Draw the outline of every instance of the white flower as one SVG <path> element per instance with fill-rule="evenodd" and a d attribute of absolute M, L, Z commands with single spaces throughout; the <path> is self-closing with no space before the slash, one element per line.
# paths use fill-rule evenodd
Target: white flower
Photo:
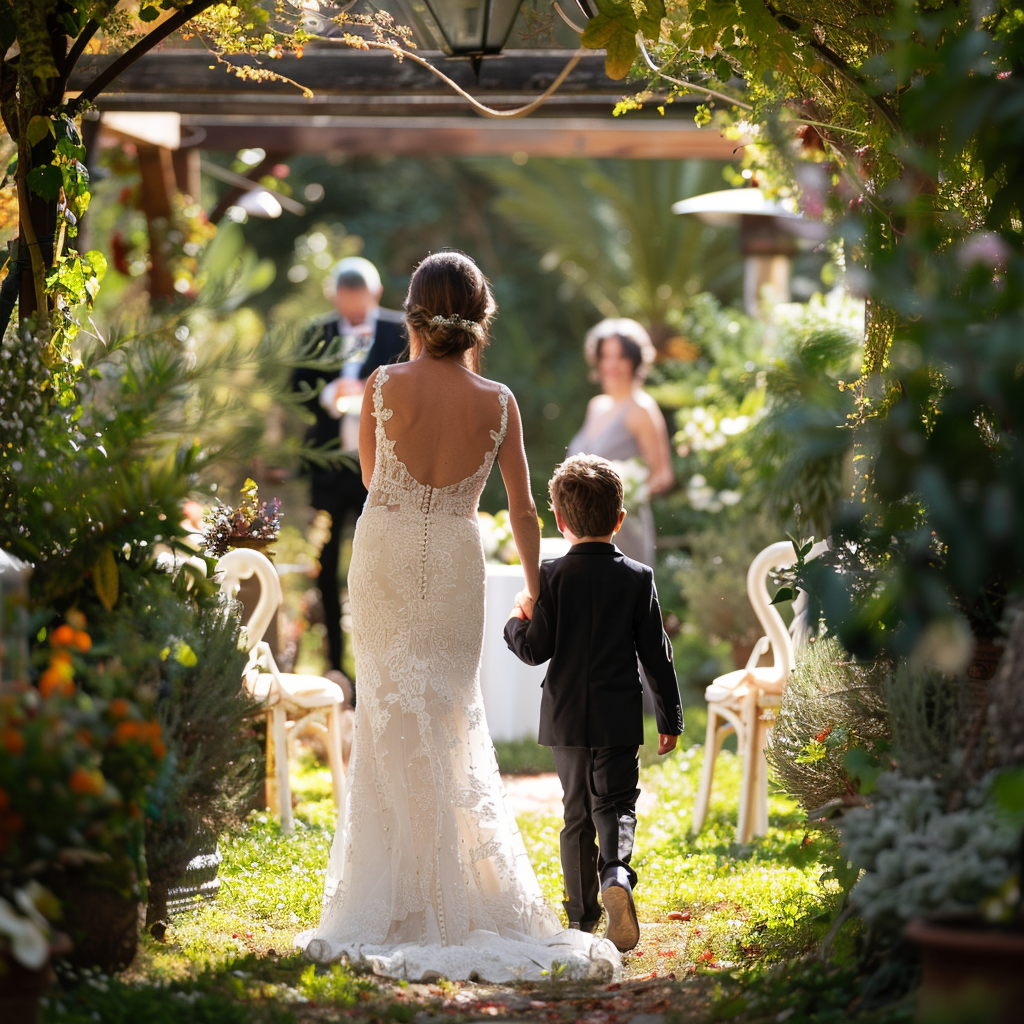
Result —
<path fill-rule="evenodd" d="M 0 897 L 0 936 L 7 939 L 15 960 L 30 970 L 37 970 L 43 967 L 48 958 L 49 952 L 48 929 L 45 921 L 32 906 L 31 916 L 23 916 L 6 900 Z M 20 893 L 15 897 L 19 904 L 32 901 L 19 899 Z"/>
<path fill-rule="evenodd" d="M 612 466 L 623 481 L 623 504 L 627 511 L 631 511 L 647 503 L 650 498 L 648 482 L 650 473 L 649 469 L 639 458 L 632 458 L 627 460 L 611 461 Z"/>

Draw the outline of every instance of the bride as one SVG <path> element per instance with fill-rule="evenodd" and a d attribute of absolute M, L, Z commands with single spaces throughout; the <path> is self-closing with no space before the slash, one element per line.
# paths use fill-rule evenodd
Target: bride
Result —
<path fill-rule="evenodd" d="M 321 922 L 295 941 L 318 963 L 347 958 L 390 976 L 419 981 L 435 977 L 489 981 L 536 980 L 555 969 L 577 977 L 610 977 L 619 970 L 619 954 L 610 942 L 577 930 L 565 932 L 543 898 L 501 783 L 484 713 L 479 678 L 484 621 L 484 561 L 476 516 L 479 496 L 496 460 L 507 491 L 513 531 L 530 595 L 538 594 L 539 533 L 516 402 L 506 387 L 477 375 L 495 305 L 487 280 L 470 258 L 454 250 L 427 256 L 412 276 L 405 305 L 411 361 L 377 369 L 367 380 L 358 450 L 369 495 L 356 529 L 348 581 L 359 697 L 346 800 L 330 854 Z"/>

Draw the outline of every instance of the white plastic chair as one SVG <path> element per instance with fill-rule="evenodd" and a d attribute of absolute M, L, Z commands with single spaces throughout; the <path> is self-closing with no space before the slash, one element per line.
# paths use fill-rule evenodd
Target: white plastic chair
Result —
<path fill-rule="evenodd" d="M 784 688 L 792 671 L 795 651 L 806 642 L 808 627 L 806 620 L 806 594 L 799 592 L 793 603 L 793 620 L 789 629 L 771 600 L 767 584 L 771 571 L 794 564 L 798 558 L 791 541 L 772 543 L 755 556 L 747 572 L 747 593 L 754 611 L 765 632 L 754 648 L 745 667 L 717 677 L 705 690 L 708 717 L 702 771 L 690 832 L 699 833 L 707 814 L 716 762 L 724 740 L 730 732 L 735 732 L 742 770 L 742 778 L 736 835 L 738 843 L 747 843 L 754 835 L 764 835 L 768 829 L 766 744 L 768 730 L 781 703 Z M 820 542 L 811 549 L 807 559 L 816 557 L 828 548 L 826 542 Z M 758 660 L 770 651 L 772 659 L 771 665 L 759 666 Z"/>
<path fill-rule="evenodd" d="M 243 674 L 243 684 L 247 692 L 266 706 L 268 731 L 267 804 L 273 813 L 279 814 L 283 830 L 290 831 L 293 825 L 288 767 L 288 734 L 309 727 L 316 728 L 324 735 L 336 808 L 341 812 L 345 798 L 345 763 L 343 747 L 351 742 L 353 711 L 345 706 L 345 695 L 340 686 L 326 677 L 280 672 L 268 644 L 261 639 L 283 600 L 279 578 L 271 561 L 260 552 L 248 549 L 233 549 L 219 559 L 216 571 L 222 593 L 236 597 L 242 580 L 255 576 L 260 584 L 260 596 L 245 626 L 250 657 Z M 326 713 L 326 726 L 312 718 Z"/>

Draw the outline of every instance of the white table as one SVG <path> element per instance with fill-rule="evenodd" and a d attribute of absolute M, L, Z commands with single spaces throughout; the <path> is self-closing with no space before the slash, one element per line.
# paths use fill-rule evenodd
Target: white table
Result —
<path fill-rule="evenodd" d="M 520 661 L 507 647 L 503 633 L 504 625 L 513 607 L 516 594 L 526 586 L 522 566 L 488 564 L 486 568 L 484 636 L 480 675 L 482 692 L 490 735 L 493 740 L 537 739 L 542 683 L 547 665 L 529 666 Z M 569 545 L 558 538 L 542 540 L 541 558 L 559 557 Z"/>

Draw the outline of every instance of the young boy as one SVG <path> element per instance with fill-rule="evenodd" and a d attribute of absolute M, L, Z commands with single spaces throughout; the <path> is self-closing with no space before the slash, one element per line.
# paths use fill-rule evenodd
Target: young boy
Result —
<path fill-rule="evenodd" d="M 661 755 L 672 751 L 684 724 L 670 641 L 664 631 L 651 568 L 626 557 L 610 542 L 624 520 L 622 481 L 609 461 L 595 456 L 577 455 L 558 465 L 548 487 L 559 530 L 572 546 L 564 557 L 541 564 L 540 592 L 535 605 L 522 593 L 504 631 L 509 648 L 528 665 L 551 660 L 543 684 L 539 743 L 551 746 L 563 793 L 564 819 L 560 849 L 570 927 L 593 931 L 600 918 L 599 888 L 608 919 L 606 935 L 622 952 L 636 947 L 640 928 L 631 894 L 638 878 L 630 865 L 636 822 L 639 771 L 638 748 L 643 741 L 643 693 L 637 661 L 645 668 L 653 689 Z"/>

